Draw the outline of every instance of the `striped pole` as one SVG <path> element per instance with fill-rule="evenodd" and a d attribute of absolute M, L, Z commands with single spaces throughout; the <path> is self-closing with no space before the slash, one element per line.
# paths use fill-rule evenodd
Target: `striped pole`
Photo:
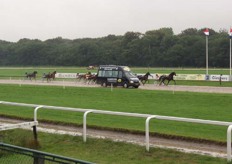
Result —
<path fill-rule="evenodd" d="M 230 77 L 231 75 L 231 36 L 230 38 Z"/>
<path fill-rule="evenodd" d="M 208 36 L 206 34 L 206 75 L 208 75 Z"/>

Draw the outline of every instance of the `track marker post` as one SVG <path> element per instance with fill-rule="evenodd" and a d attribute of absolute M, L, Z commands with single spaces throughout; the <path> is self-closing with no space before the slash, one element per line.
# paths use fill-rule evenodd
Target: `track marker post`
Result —
<path fill-rule="evenodd" d="M 63 89 L 65 89 L 65 84 L 63 79 Z"/>

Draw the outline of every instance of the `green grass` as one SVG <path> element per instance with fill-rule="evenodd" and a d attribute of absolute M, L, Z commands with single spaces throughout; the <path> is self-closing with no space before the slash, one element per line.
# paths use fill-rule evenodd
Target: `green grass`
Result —
<path fill-rule="evenodd" d="M 125 112 L 140 113 L 171 116 L 203 119 L 223 121 L 227 121 L 232 122 L 231 104 L 232 94 L 193 93 L 189 92 L 175 92 L 175 94 L 169 91 L 162 91 L 116 88 L 111 92 L 110 88 L 89 88 L 67 87 L 64 90 L 62 87 L 42 86 L 36 86 L 22 85 L 21 87 L 17 85 L 1 85 L 0 92 L 1 101 L 5 101 L 26 103 L 46 105 L 94 109 Z M 170 135 L 174 135 L 213 140 L 225 142 L 226 140 L 226 127 L 207 125 L 201 125 L 190 123 L 185 123 L 169 121 L 152 120 L 150 126 L 151 131 Z M 94 114 L 88 114 L 88 125 L 103 127 L 144 131 L 145 122 L 145 118 L 134 118 L 117 116 Z M 38 113 L 38 119 L 57 121 L 67 123 L 82 124 L 83 113 L 68 112 L 62 111 L 57 111 L 41 109 Z M 15 116 L 26 118 L 33 118 L 33 109 L 31 108 L 0 105 L 0 114 Z"/>
<path fill-rule="evenodd" d="M 150 148 L 149 153 L 145 150 L 144 146 L 140 146 L 121 142 L 113 142 L 110 140 L 99 139 L 95 139 L 89 138 L 87 143 L 82 142 L 82 137 L 74 136 L 62 135 L 48 134 L 40 132 L 39 135 L 40 151 L 44 151 L 50 153 L 74 158 L 92 162 L 96 163 L 107 164 L 146 164 L 156 163 L 163 164 L 170 164 L 174 163 L 181 164 L 194 164 L 198 163 L 205 164 L 227 164 L 226 159 L 216 158 L 205 156 L 191 154 L 187 154 L 170 150 L 155 148 Z M 10 130 L 12 131 L 1 132 L 1 140 L 7 143 L 25 147 L 30 147 L 32 143 L 31 140 L 32 135 L 31 132 L 24 130 Z M 1 158 L 0 160 L 11 160 L 10 156 L 8 159 Z M 20 157 L 19 156 L 18 161 L 24 157 Z M 26 140 L 30 140 L 30 142 L 25 142 Z"/>

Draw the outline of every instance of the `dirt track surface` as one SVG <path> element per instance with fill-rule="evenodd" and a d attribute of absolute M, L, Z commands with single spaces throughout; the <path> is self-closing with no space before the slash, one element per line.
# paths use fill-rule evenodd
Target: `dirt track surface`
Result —
<path fill-rule="evenodd" d="M 150 146 L 153 147 L 169 148 L 184 152 L 191 153 L 201 154 L 206 155 L 226 158 L 226 145 L 221 145 L 214 143 L 208 143 L 199 141 L 185 141 L 178 139 L 171 139 L 155 136 L 150 136 Z M 87 133 L 88 137 L 107 138 L 111 139 L 115 141 L 119 141 L 128 142 L 141 145 L 144 145 L 145 150 L 145 135 L 133 134 L 123 132 L 119 132 L 104 130 L 99 130 L 87 128 Z M 232 93 L 232 88 L 228 87 L 210 87 L 200 86 L 202 87 L 196 86 L 159 86 L 152 84 L 148 85 L 142 86 L 138 89 L 162 90 L 169 90 L 173 92 L 178 91 L 200 92 L 221 93 L 228 93 L 228 94 Z M 51 85 L 66 87 L 70 86 L 83 87 L 102 87 L 94 84 L 84 84 L 83 82 L 67 81 L 54 81 L 50 82 L 34 81 L 24 80 L 26 81 L 14 80 L 0 80 L 0 84 L 18 84 L 19 86 L 26 85 L 44 85 L 48 86 Z M 63 126 L 44 123 L 39 122 L 39 126 L 38 130 L 50 133 L 77 135 L 81 136 L 83 129 L 78 127 Z M 19 122 L 19 120 L 15 120 L 2 118 L 0 120 L 0 125 L 7 123 L 14 123 Z"/>
<path fill-rule="evenodd" d="M 201 86 L 186 86 L 174 85 L 164 86 L 160 86 L 156 84 L 147 84 L 143 86 L 142 84 L 139 88 L 139 89 L 156 90 L 168 90 L 173 92 L 178 91 L 199 92 L 216 93 L 232 93 L 232 87 L 219 87 Z M 18 84 L 19 86 L 26 85 L 37 85 L 56 86 L 61 86 L 64 88 L 69 86 L 78 87 L 101 87 L 100 85 L 92 84 L 87 84 L 83 82 L 76 82 L 75 80 L 71 81 L 52 81 L 50 82 L 38 80 L 37 81 L 23 80 L 0 80 L 0 84 Z"/>
<path fill-rule="evenodd" d="M 176 91 L 182 91 L 195 92 L 199 92 L 216 93 L 232 93 L 232 87 L 218 87 L 202 86 L 184 86 L 176 85 L 164 86 L 150 85 L 147 85 L 139 87 L 142 89 L 146 89 L 161 90 L 167 90 L 175 92 Z"/>

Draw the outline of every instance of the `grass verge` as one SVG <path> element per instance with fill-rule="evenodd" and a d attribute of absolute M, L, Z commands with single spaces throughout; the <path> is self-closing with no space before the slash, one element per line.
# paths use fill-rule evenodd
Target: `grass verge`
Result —
<path fill-rule="evenodd" d="M 226 159 L 216 158 L 205 156 L 191 154 L 187 154 L 170 150 L 163 149 L 157 148 L 151 148 L 149 153 L 145 151 L 144 147 L 127 143 L 121 142 L 113 142 L 110 140 L 97 139 L 89 138 L 87 143 L 82 142 L 82 137 L 65 135 L 59 135 L 43 133 L 39 133 L 39 140 L 40 146 L 39 150 L 51 153 L 70 157 L 88 161 L 96 163 L 107 164 L 142 164 L 140 163 L 147 164 L 153 163 L 166 164 L 176 163 L 181 164 L 194 164 L 198 163 L 205 164 L 223 164 L 227 163 Z M 25 130 L 12 130 L 8 131 L 0 132 L 0 137 L 3 142 L 20 146 L 26 147 L 30 147 L 31 143 L 30 141 L 29 145 L 26 141 L 32 137 L 32 132 Z"/>

